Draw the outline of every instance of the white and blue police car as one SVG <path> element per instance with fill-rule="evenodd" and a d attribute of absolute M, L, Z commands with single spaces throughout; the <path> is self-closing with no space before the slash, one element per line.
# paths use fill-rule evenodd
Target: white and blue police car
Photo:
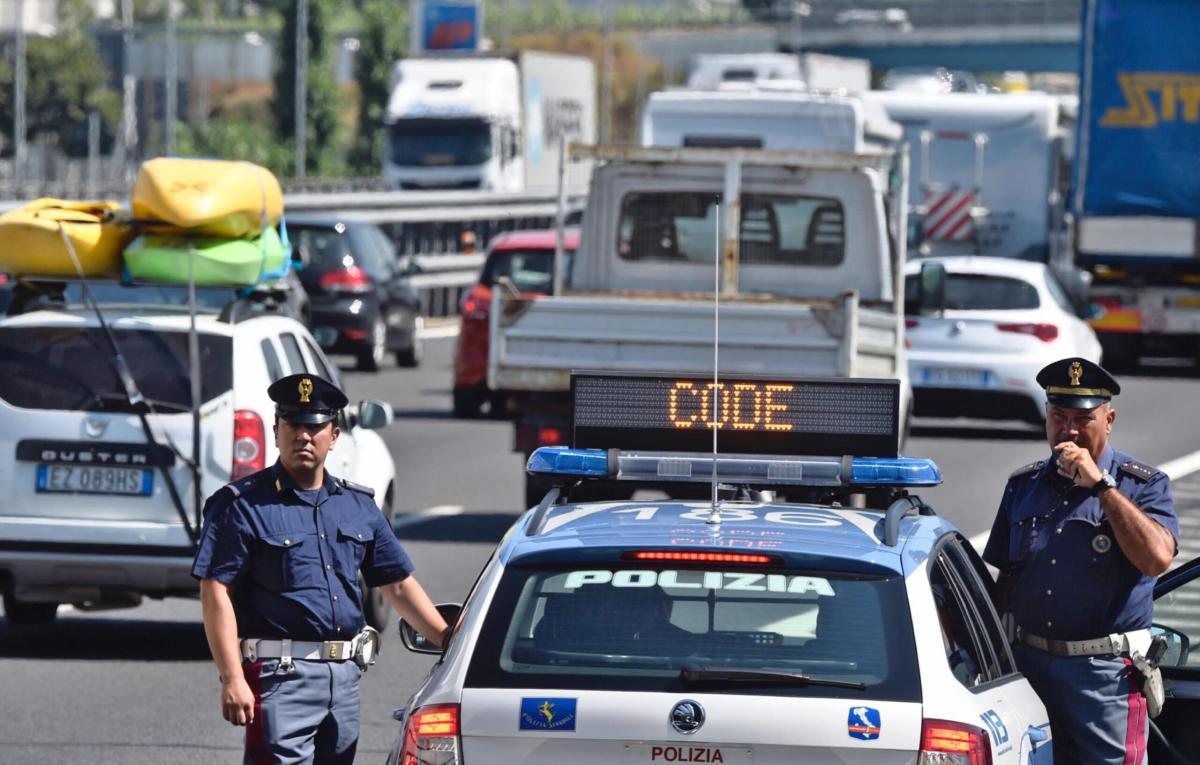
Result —
<path fill-rule="evenodd" d="M 988 594 L 989 574 L 966 538 L 911 491 L 942 481 L 932 461 L 896 456 L 898 395 L 896 381 L 712 379 L 575 374 L 573 446 L 538 449 L 527 469 L 556 483 L 540 504 L 522 516 L 505 536 L 465 602 L 444 657 L 398 716 L 403 726 L 388 761 L 400 765 L 478 763 L 814 763 L 1049 764 L 1052 746 L 1046 710 L 1017 668 Z M 672 500 L 625 499 L 628 487 L 668 488 Z M 412 650 L 435 651 L 402 622 L 403 641 Z M 714 420 L 720 443 L 712 451 Z"/>

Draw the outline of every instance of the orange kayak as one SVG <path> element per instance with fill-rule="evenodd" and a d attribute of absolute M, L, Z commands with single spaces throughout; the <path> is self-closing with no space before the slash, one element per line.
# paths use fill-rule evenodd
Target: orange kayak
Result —
<path fill-rule="evenodd" d="M 118 277 L 121 267 L 121 251 L 134 234 L 119 203 L 111 200 L 81 201 L 42 198 L 0 216 L 0 269 L 15 276 L 76 277 L 80 275 L 68 252 L 68 241 L 74 250 L 84 277 Z"/>
<path fill-rule="evenodd" d="M 274 174 L 262 167 L 248 162 L 184 158 L 159 158 L 144 162 L 139 170 L 131 195 L 132 212 L 139 225 L 150 230 L 159 229 L 148 222 L 160 220 L 169 229 L 185 229 L 191 234 L 229 238 L 256 237 L 263 229 L 277 225 L 283 210 L 282 190 Z"/>

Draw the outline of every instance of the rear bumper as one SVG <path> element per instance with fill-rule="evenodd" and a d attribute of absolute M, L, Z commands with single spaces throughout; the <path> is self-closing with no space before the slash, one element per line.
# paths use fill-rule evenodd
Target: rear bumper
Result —
<path fill-rule="evenodd" d="M 80 521 L 5 517 L 0 519 L 0 568 L 18 599 L 36 602 L 86 602 L 127 601 L 131 595 L 165 596 L 170 595 L 195 595 L 199 584 L 190 575 L 194 551 L 180 525 L 172 524 L 132 523 L 85 523 Z"/>

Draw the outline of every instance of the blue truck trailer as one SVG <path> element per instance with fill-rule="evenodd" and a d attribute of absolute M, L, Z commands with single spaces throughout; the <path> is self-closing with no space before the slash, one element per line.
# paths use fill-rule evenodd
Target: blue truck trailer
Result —
<path fill-rule="evenodd" d="M 1200 27 L 1200 3 L 1193 0 L 1087 0 L 1084 5 L 1080 108 L 1073 200 L 1075 263 L 1092 274 L 1090 298 L 1106 310 L 1093 324 L 1104 346 L 1106 363 L 1119 365 L 1149 355 L 1190 356 L 1200 361 L 1200 50 L 1194 35 Z"/>

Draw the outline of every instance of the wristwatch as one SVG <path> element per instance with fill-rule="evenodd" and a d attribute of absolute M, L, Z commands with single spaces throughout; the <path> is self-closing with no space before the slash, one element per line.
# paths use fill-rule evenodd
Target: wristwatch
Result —
<path fill-rule="evenodd" d="M 1091 496 L 1099 496 L 1106 490 L 1111 488 L 1115 489 L 1117 485 L 1115 478 L 1106 470 L 1103 470 L 1100 478 L 1093 486 L 1090 490 Z"/>

